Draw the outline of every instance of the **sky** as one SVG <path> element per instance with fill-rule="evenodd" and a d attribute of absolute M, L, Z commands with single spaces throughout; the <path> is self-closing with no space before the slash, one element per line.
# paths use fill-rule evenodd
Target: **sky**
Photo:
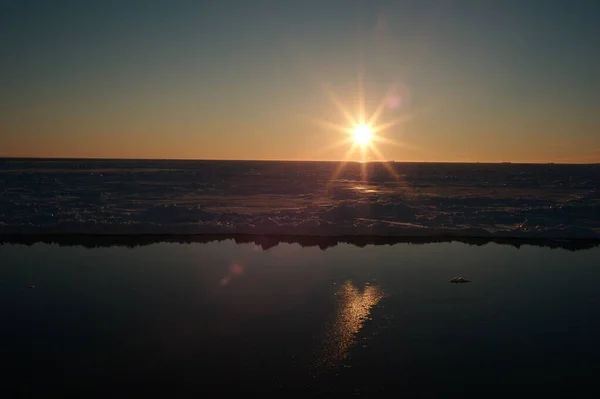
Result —
<path fill-rule="evenodd" d="M 0 156 L 213 159 L 238 159 L 367 160 L 478 162 L 600 162 L 600 23 L 599 1 L 511 0 L 307 0 L 121 1 L 105 0 L 0 0 Z M 376 133 L 376 151 L 347 155 L 353 142 L 335 145 L 350 135 L 335 129 L 352 127 L 338 105 L 342 105 L 351 118 L 358 119 L 362 99 L 367 117 L 384 104 L 374 126 L 389 127 Z"/>

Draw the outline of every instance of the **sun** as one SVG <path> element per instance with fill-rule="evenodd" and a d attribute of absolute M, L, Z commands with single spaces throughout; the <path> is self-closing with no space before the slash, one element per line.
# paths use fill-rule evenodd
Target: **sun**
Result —
<path fill-rule="evenodd" d="M 361 125 L 356 126 L 353 131 L 354 139 L 355 143 L 356 143 L 362 146 L 369 144 L 371 141 L 372 136 L 372 132 L 369 126 L 363 124 L 359 124 Z"/>
<path fill-rule="evenodd" d="M 390 93 L 395 92 L 395 84 L 390 88 L 371 113 L 367 114 L 365 107 L 365 100 L 362 74 L 358 80 L 358 87 L 356 99 L 356 111 L 352 112 L 331 88 L 329 84 L 322 82 L 321 87 L 332 103 L 343 116 L 344 122 L 340 124 L 324 120 L 308 117 L 309 121 L 323 128 L 341 133 L 343 137 L 330 145 L 320 149 L 314 154 L 328 151 L 343 145 L 349 145 L 347 150 L 334 172 L 330 181 L 337 178 L 352 157 L 364 163 L 371 160 L 382 162 L 384 166 L 396 180 L 400 179 L 394 167 L 388 164 L 384 157 L 383 153 L 379 150 L 378 145 L 392 145 L 404 148 L 409 148 L 405 143 L 394 140 L 381 133 L 399 125 L 403 125 L 415 116 L 415 112 L 406 113 L 404 109 L 398 110 L 398 101 L 390 102 Z M 380 122 L 380 118 L 389 110 L 402 111 L 402 115 L 387 122 Z M 367 177 L 368 171 L 366 167 L 361 167 L 361 177 L 364 181 Z"/>

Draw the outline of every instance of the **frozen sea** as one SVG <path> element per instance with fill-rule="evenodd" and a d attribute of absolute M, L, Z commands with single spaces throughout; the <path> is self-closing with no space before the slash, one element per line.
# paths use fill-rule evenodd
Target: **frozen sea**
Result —
<path fill-rule="evenodd" d="M 374 163 L 215 161 L 0 159 L 0 236 L 73 234 L 132 235 L 151 234 L 176 235 L 194 235 L 349 236 L 501 238 L 574 239 L 600 239 L 600 165 L 505 164 Z"/>

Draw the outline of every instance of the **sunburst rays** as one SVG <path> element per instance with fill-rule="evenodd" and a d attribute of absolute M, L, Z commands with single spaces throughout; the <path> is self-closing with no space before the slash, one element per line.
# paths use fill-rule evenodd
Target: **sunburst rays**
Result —
<path fill-rule="evenodd" d="M 347 163 L 358 154 L 361 162 L 361 180 L 368 179 L 366 161 L 372 160 L 381 162 L 394 179 L 398 180 L 399 176 L 392 166 L 385 159 L 382 152 L 377 145 L 390 146 L 405 148 L 413 148 L 407 144 L 385 136 L 384 133 L 394 127 L 404 124 L 415 117 L 415 113 L 407 114 L 390 121 L 379 122 L 388 105 L 389 97 L 386 93 L 377 105 L 372 114 L 367 115 L 363 75 L 359 74 L 357 81 L 357 99 L 355 113 L 351 112 L 349 107 L 344 103 L 328 84 L 322 83 L 321 88 L 343 118 L 344 124 L 338 124 L 321 119 L 309 118 L 312 123 L 325 129 L 343 134 L 341 139 L 326 147 L 317 150 L 318 155 L 342 146 L 350 144 L 342 159 L 334 171 L 331 180 L 337 179 L 344 169 Z M 368 140 L 356 140 L 355 133 L 357 129 L 366 129 L 369 133 Z"/>

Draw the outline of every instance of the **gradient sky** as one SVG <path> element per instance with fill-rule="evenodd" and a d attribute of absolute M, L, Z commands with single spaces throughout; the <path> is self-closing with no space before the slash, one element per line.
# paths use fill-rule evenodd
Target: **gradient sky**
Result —
<path fill-rule="evenodd" d="M 114 1 L 110 0 L 0 0 L 0 156 L 176 158 L 209 159 L 342 159 L 349 146 L 323 150 L 344 136 L 313 123 L 312 118 L 343 125 L 345 120 L 322 88 L 327 84 L 355 114 L 358 95 L 358 76 L 363 76 L 366 107 L 371 112 L 386 93 L 394 104 L 383 112 L 381 123 L 411 114 L 410 120 L 387 130 L 384 135 L 407 146 L 377 145 L 384 158 L 406 161 L 600 162 L 600 1 L 507 0 L 317 0 Z"/>

